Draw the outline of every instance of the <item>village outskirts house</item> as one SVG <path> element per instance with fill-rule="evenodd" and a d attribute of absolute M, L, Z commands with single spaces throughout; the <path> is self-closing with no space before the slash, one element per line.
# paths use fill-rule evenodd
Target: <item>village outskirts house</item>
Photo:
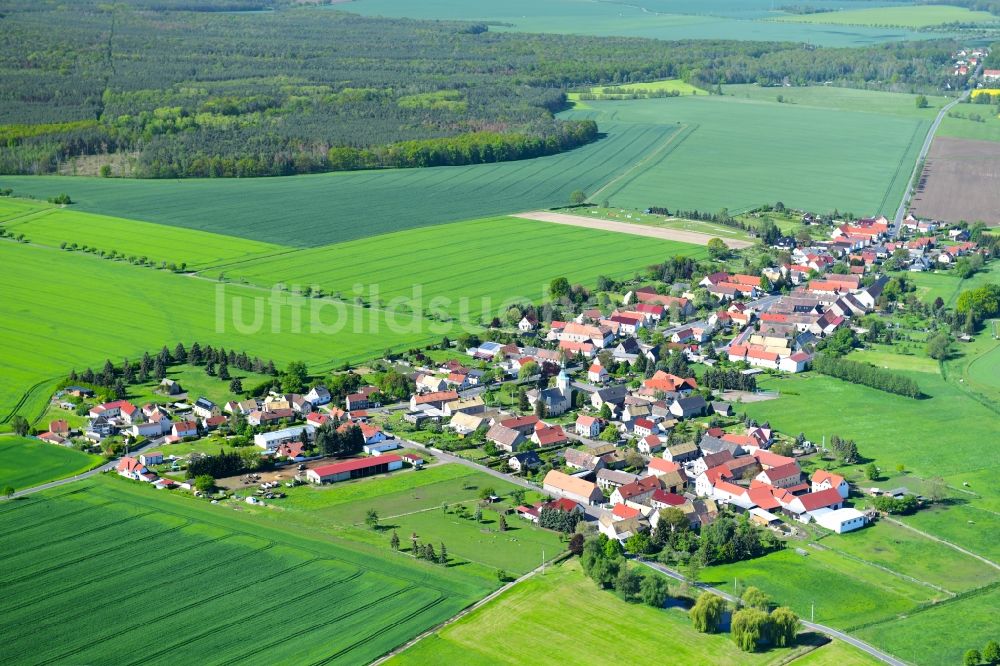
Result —
<path fill-rule="evenodd" d="M 543 491 L 555 496 L 567 498 L 585 505 L 600 503 L 603 499 L 603 494 L 596 484 L 577 477 L 571 476 L 557 470 L 551 470 L 546 475 L 543 481 Z"/>

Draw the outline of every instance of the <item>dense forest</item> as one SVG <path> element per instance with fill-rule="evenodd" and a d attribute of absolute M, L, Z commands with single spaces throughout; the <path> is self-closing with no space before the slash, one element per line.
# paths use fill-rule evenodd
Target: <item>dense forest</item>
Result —
<path fill-rule="evenodd" d="M 499 33 L 475 23 L 366 18 L 326 8 L 296 7 L 267 0 L 134 0 L 109 4 L 96 0 L 0 0 L 0 19 L 5 38 L 0 44 L 0 173 L 81 172 L 156 178 L 266 176 L 348 169 L 462 164 L 526 158 L 566 150 L 596 139 L 599 130 L 592 122 L 556 120 L 568 88 L 676 77 L 708 89 L 720 83 L 803 84 L 814 82 L 903 90 L 936 90 L 948 82 L 947 57 L 956 44 L 944 41 L 904 43 L 855 49 L 819 49 L 800 44 L 708 41 L 670 42 L 642 39 Z"/>

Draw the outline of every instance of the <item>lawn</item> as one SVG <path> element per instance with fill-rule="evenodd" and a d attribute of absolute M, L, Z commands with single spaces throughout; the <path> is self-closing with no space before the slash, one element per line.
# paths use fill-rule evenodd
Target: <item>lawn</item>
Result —
<path fill-rule="evenodd" d="M 418 562 L 392 552 L 350 547 L 250 522 L 233 510 L 113 478 L 101 478 L 1 506 L 4 529 L 0 537 L 0 554 L 6 603 L 0 613 L 0 629 L 5 637 L 5 658 L 12 661 L 143 664 L 179 662 L 366 663 L 448 617 L 487 591 L 486 587 L 466 578 L 460 571 Z M 123 581 L 140 578 L 142 592 L 123 593 Z"/>
<path fill-rule="evenodd" d="M 832 24 L 848 26 L 897 27 L 916 29 L 952 23 L 997 23 L 997 17 L 985 11 L 974 11 L 961 7 L 942 5 L 920 5 L 914 6 L 880 7 L 876 8 L 803 14 L 797 14 L 780 20 L 806 24 Z"/>
<path fill-rule="evenodd" d="M 995 112 L 995 107 L 987 105 L 969 104 L 961 104 L 947 116 L 943 119 L 937 135 L 941 136 L 974 140 L 1000 142 L 1000 117 Z M 981 119 L 977 121 L 968 117 L 973 114 L 978 114 Z M 957 117 L 950 114 L 957 113 L 963 117 Z"/>
<path fill-rule="evenodd" d="M 1000 324 L 1000 320 L 990 320 L 985 323 L 983 331 L 976 335 L 972 342 L 956 344 L 950 357 L 944 364 L 948 379 L 952 382 L 957 382 L 961 388 L 983 401 L 995 406 L 1000 404 L 1000 342 L 993 334 L 993 326 Z"/>
<path fill-rule="evenodd" d="M 247 179 L 135 180 L 74 177 L 0 177 L 0 187 L 12 187 L 16 194 L 46 198 L 65 191 L 75 200 L 72 209 L 241 237 L 267 243 L 311 248 L 400 230 L 568 204 L 573 190 L 593 191 L 622 172 L 627 171 L 653 147 L 663 144 L 676 128 L 656 121 L 648 123 L 602 123 L 599 129 L 606 137 L 592 144 L 562 154 L 530 160 L 468 166 L 352 172 L 286 177 Z"/>
<path fill-rule="evenodd" d="M 789 606 L 803 618 L 808 619 L 815 603 L 815 622 L 842 629 L 911 612 L 918 604 L 947 597 L 943 593 L 889 574 L 870 565 L 852 560 L 832 551 L 820 549 L 801 543 L 757 559 L 730 564 L 709 567 L 702 571 L 701 580 L 732 593 L 734 581 L 738 579 L 742 586 L 757 586 L 769 594 L 776 603 Z M 802 548 L 806 554 L 799 554 L 794 546 Z"/>
<path fill-rule="evenodd" d="M 821 540 L 822 546 L 838 552 L 852 556 L 955 593 L 964 592 L 1000 579 L 1000 571 L 976 559 L 905 528 L 892 523 L 883 521 L 873 527 L 842 535 L 832 535 Z"/>
<path fill-rule="evenodd" d="M 507 508 L 511 503 L 507 501 L 483 510 L 483 523 L 476 523 L 472 518 L 481 490 L 490 487 L 503 496 L 518 486 L 457 464 L 447 464 L 416 471 L 405 471 L 383 477 L 321 487 L 301 487 L 288 490 L 288 498 L 274 502 L 279 512 L 268 512 L 283 522 L 296 522 L 332 531 L 341 537 L 387 548 L 393 529 L 398 533 L 403 551 L 410 550 L 410 534 L 417 533 L 420 543 L 432 543 L 436 550 L 445 542 L 450 556 L 457 559 L 454 565 L 495 580 L 495 571 L 500 568 L 513 574 L 522 574 L 538 566 L 544 556 L 550 559 L 566 549 L 557 533 L 538 528 L 512 515 L 505 516 L 509 529 L 504 532 L 498 530 L 498 515 L 495 509 Z M 380 529 L 372 530 L 364 526 L 368 509 L 374 509 L 380 517 Z M 459 503 L 469 510 L 469 518 L 460 517 L 454 510 Z M 446 503 L 451 507 L 447 514 L 441 507 Z M 538 497 L 534 492 L 526 501 Z"/>
<path fill-rule="evenodd" d="M 764 389 L 782 391 L 778 400 L 742 405 L 742 410 L 782 431 L 792 433 L 804 432 L 808 438 L 819 443 L 824 435 L 828 441 L 833 434 L 856 439 L 861 455 L 874 460 L 887 475 L 902 464 L 909 474 L 925 480 L 941 476 L 952 488 L 947 504 L 903 518 L 907 524 L 996 561 L 1000 558 L 1000 547 L 993 536 L 1000 530 L 999 493 L 991 475 L 1000 465 L 1000 450 L 988 443 L 996 441 L 997 412 L 970 397 L 958 383 L 945 380 L 933 372 L 900 371 L 912 377 L 930 398 L 921 400 L 908 399 L 812 373 L 781 378 L 763 378 L 758 384 Z M 837 470 L 863 485 L 911 485 L 917 491 L 921 486 L 905 480 L 881 480 L 875 484 L 863 480 L 860 465 Z M 837 405 L 837 410 L 817 409 L 815 405 Z M 907 568 L 902 572 L 921 577 Z"/>
<path fill-rule="evenodd" d="M 893 654 L 912 663 L 925 664 L 960 664 L 965 651 L 971 648 L 982 649 L 988 640 L 997 640 L 997 627 L 995 619 L 1000 611 L 1000 589 L 995 585 L 984 591 L 962 599 L 926 609 L 899 619 L 857 631 L 859 638 L 889 651 Z"/>
<path fill-rule="evenodd" d="M 289 250 L 281 246 L 206 232 L 86 213 L 75 209 L 50 206 L 33 215 L 27 215 L 37 209 L 40 204 L 24 200 L 9 200 L 6 204 L 17 204 L 25 216 L 15 217 L 2 225 L 13 234 L 23 234 L 30 242 L 59 248 L 61 244 L 85 246 L 109 253 L 115 251 L 124 257 L 144 257 L 158 266 L 162 263 L 180 265 L 184 262 L 189 270 L 213 264 L 240 260 Z"/>
<path fill-rule="evenodd" d="M 593 289 L 599 274 L 614 278 L 630 278 L 650 265 L 677 255 L 707 258 L 706 248 L 689 244 L 516 218 L 502 217 L 415 229 L 260 259 L 220 268 L 229 278 L 246 280 L 266 288 L 278 282 L 316 286 L 350 300 L 357 292 L 356 285 L 369 281 L 360 293 L 370 304 L 377 304 L 370 289 L 376 289 L 382 304 L 410 301 L 426 315 L 436 308 L 455 316 L 467 311 L 478 324 L 478 315 L 491 310 L 494 315 L 502 302 L 517 300 L 539 302 L 546 298 L 551 280 L 560 276 Z M 359 274 L 357 259 L 364 257 L 364 272 Z"/>
<path fill-rule="evenodd" d="M 794 666 L 869 666 L 881 664 L 882 662 L 862 651 L 846 643 L 839 641 L 835 641 L 819 649 L 812 651 L 794 660 Z"/>
<path fill-rule="evenodd" d="M 643 165 L 590 196 L 597 201 L 609 200 L 612 206 L 643 209 L 650 206 L 664 206 L 670 209 L 736 212 L 779 200 L 791 207 L 815 210 L 848 210 L 866 214 L 894 211 L 900 200 L 933 114 L 933 108 L 921 114 L 851 112 L 836 108 L 841 93 L 834 93 L 829 108 L 818 108 L 821 93 L 816 92 L 810 106 L 724 96 L 688 96 L 662 99 L 588 102 L 590 109 L 567 112 L 567 117 L 595 119 L 599 125 L 608 122 L 660 123 L 679 126 L 678 132 L 659 151 L 651 151 Z"/>
<path fill-rule="evenodd" d="M 265 307 L 269 293 L 235 285 L 219 285 L 210 281 L 104 260 L 91 256 L 0 241 L 0 285 L 5 295 L 0 301 L 0 336 L 4 340 L 0 360 L 3 370 L 0 385 L 0 422 L 7 422 L 15 408 L 32 421 L 44 412 L 54 382 L 66 376 L 74 368 L 81 372 L 87 365 L 99 369 L 107 358 L 119 364 L 123 356 L 136 359 L 145 351 L 153 352 L 182 340 L 188 346 L 195 341 L 273 359 L 279 366 L 293 360 L 305 360 L 315 372 L 345 361 L 362 361 L 379 354 L 388 347 L 406 347 L 440 338 L 441 334 L 389 327 L 380 312 L 343 304 L 323 304 L 323 310 L 315 312 L 318 301 L 304 304 L 297 330 L 292 306 Z M 405 314 L 394 318 L 405 327 L 411 321 Z M 231 318 L 233 310 L 240 314 L 241 323 Z M 260 315 L 254 327 L 255 311 Z"/>
<path fill-rule="evenodd" d="M 48 443 L 32 438 L 5 436 L 0 438 L 0 487 L 10 486 L 18 490 L 40 485 L 47 482 L 79 474 L 100 465 L 103 461 L 101 457 L 84 453 L 74 449 Z"/>
<path fill-rule="evenodd" d="M 927 272 L 907 273 L 905 277 L 916 286 L 916 294 L 921 301 L 930 303 L 938 297 L 942 298 L 946 305 L 953 306 L 959 294 L 963 291 L 973 289 L 986 284 L 1000 282 L 1000 261 L 991 261 L 985 268 L 966 280 L 961 279 L 952 271 L 940 270 Z"/>
<path fill-rule="evenodd" d="M 204 366 L 185 365 L 170 366 L 167 371 L 167 377 L 179 383 L 182 389 L 187 393 L 189 403 L 204 395 L 221 407 L 228 401 L 245 399 L 243 395 L 238 395 L 229 391 L 229 386 L 232 379 L 240 379 L 245 391 L 249 390 L 259 384 L 274 378 L 267 375 L 244 371 L 229 365 L 230 380 L 224 380 L 206 374 Z M 170 402 L 171 397 L 157 391 L 160 382 L 154 380 L 142 385 L 131 385 L 128 389 L 128 398 L 137 404 L 144 404 L 148 402 Z M 190 343 L 185 344 L 190 348 Z"/>
<path fill-rule="evenodd" d="M 452 624 L 420 641 L 388 662 L 396 666 L 453 663 L 471 666 L 493 664 L 531 664 L 561 666 L 567 664 L 606 664 L 609 655 L 621 653 L 623 639 L 631 655 L 669 655 L 664 662 L 674 664 L 712 664 L 719 665 L 787 663 L 800 648 L 771 650 L 755 654 L 741 652 L 727 634 L 701 634 L 694 630 L 686 613 L 679 607 L 663 610 L 641 605 L 628 604 L 611 592 L 601 591 L 582 572 L 577 560 L 571 560 L 531 577 Z M 820 655 L 831 646 L 822 646 L 815 652 Z"/>

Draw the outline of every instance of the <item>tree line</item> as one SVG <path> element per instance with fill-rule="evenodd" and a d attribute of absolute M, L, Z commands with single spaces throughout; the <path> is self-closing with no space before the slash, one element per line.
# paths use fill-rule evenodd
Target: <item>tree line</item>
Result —
<path fill-rule="evenodd" d="M 872 388 L 912 398 L 920 398 L 924 395 L 915 381 L 905 376 L 864 363 L 860 363 L 826 353 L 820 353 L 815 356 L 812 365 L 813 369 L 820 373 Z"/>

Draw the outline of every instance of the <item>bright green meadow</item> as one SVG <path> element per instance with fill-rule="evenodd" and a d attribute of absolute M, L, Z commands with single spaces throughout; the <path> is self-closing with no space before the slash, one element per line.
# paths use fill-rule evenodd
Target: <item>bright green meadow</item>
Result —
<path fill-rule="evenodd" d="M 90 455 L 70 448 L 48 443 L 32 438 L 6 436 L 0 438 L 0 487 L 11 486 L 16 490 L 31 487 L 62 478 L 76 475 L 92 469 L 102 463 L 103 459 L 98 456 Z"/>
<path fill-rule="evenodd" d="M 144 664 L 189 661 L 209 663 L 264 661 L 272 663 L 367 663 L 417 633 L 446 619 L 490 588 L 456 570 L 419 562 L 404 555 L 336 543 L 324 537 L 250 522 L 237 511 L 114 478 L 101 478 L 0 506 L 3 528 L 0 537 L 5 603 L 0 613 L 0 629 L 5 637 L 5 658 L 13 661 Z M 123 581 L 141 580 L 142 593 L 123 593 Z"/>
<path fill-rule="evenodd" d="M 197 269 L 213 264 L 240 260 L 289 250 L 285 247 L 231 236 L 82 212 L 73 207 L 63 208 L 21 199 L 9 199 L 0 203 L 0 223 L 13 235 L 23 234 L 29 242 L 58 248 L 63 244 L 89 247 L 110 254 L 113 250 L 124 257 L 144 257 L 158 266 L 163 262 L 179 266 L 183 262 L 188 270 Z"/>

